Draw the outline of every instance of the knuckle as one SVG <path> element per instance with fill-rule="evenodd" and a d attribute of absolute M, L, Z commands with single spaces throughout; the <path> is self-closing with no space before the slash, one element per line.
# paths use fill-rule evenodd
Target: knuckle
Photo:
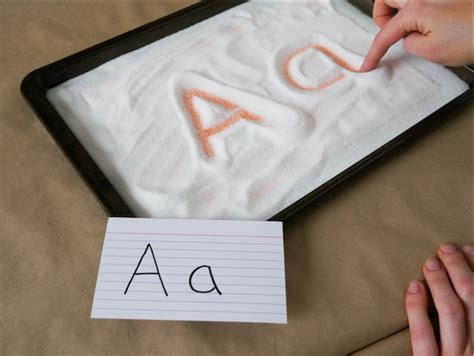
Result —
<path fill-rule="evenodd" d="M 437 271 L 435 272 L 431 272 L 430 275 L 426 276 L 428 280 L 434 287 L 435 288 L 439 288 L 443 286 L 447 283 L 449 283 L 449 280 L 448 282 L 447 277 L 444 272 Z"/>
<path fill-rule="evenodd" d="M 422 299 L 417 295 L 415 295 L 407 294 L 405 301 L 405 305 L 407 310 L 410 311 L 425 307 Z"/>
<path fill-rule="evenodd" d="M 423 327 L 412 327 L 411 329 L 410 327 L 411 336 L 412 338 L 415 342 L 423 340 L 429 337 L 429 331 L 427 328 Z"/>
<path fill-rule="evenodd" d="M 465 263 L 464 259 L 460 253 L 455 253 L 455 254 L 443 257 L 443 264 L 447 267 L 454 267 L 462 265 Z"/>
<path fill-rule="evenodd" d="M 444 318 L 449 320 L 456 321 L 463 319 L 464 315 L 464 311 L 461 303 L 459 302 L 451 302 L 444 305 L 439 308 L 438 312 L 441 318 Z"/>
<path fill-rule="evenodd" d="M 413 1 L 408 1 L 407 5 L 411 11 L 420 11 L 420 7 L 421 9 L 423 5 L 423 2 L 420 0 L 415 1 L 411 0 Z"/>
<path fill-rule="evenodd" d="M 460 284 L 459 289 L 460 293 L 459 293 L 461 298 L 469 303 L 474 303 L 474 285 L 472 280 L 468 280 L 466 281 L 462 281 Z"/>
<path fill-rule="evenodd" d="M 416 309 L 420 306 L 420 305 L 419 301 L 415 298 L 409 297 L 407 297 L 405 302 L 406 308 L 409 311 Z"/>
<path fill-rule="evenodd" d="M 410 11 L 407 11 L 409 14 L 410 15 L 414 17 L 419 16 L 422 14 L 426 7 L 426 5 L 423 1 L 417 0 L 419 1 L 410 1 L 408 2 L 406 7 L 405 8 Z"/>
<path fill-rule="evenodd" d="M 427 1 L 419 3 L 418 4 L 418 14 L 416 15 L 431 19 L 436 18 L 439 11 L 433 3 L 433 1 Z"/>

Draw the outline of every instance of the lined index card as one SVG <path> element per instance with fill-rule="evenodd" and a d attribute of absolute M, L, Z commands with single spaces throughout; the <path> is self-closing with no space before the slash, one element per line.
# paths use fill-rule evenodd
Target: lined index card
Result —
<path fill-rule="evenodd" d="M 282 222 L 183 220 L 110 218 L 107 227 L 91 314 L 91 318 L 166 320 L 175 320 L 280 323 L 287 323 L 283 236 Z"/>

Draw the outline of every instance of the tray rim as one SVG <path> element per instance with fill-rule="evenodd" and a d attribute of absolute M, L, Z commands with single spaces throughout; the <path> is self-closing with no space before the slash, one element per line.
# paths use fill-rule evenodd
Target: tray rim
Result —
<path fill-rule="evenodd" d="M 207 0 L 190 6 L 141 26 L 30 72 L 22 81 L 20 87 L 22 95 L 38 118 L 104 209 L 112 217 L 135 217 L 135 215 L 59 114 L 46 97 L 47 90 L 97 67 L 105 62 L 146 45 L 238 5 L 247 1 L 237 0 L 222 2 L 216 0 Z M 284 221 L 329 192 L 390 152 L 437 122 L 448 112 L 473 98 L 474 94 L 474 82 L 470 81 L 468 90 L 416 124 L 365 157 L 293 203 L 269 219 L 271 221 Z"/>

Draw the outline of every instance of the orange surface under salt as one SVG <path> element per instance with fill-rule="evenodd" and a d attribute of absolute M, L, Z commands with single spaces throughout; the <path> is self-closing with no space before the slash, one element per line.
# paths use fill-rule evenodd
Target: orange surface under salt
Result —
<path fill-rule="evenodd" d="M 211 136 L 215 135 L 232 126 L 242 119 L 253 121 L 261 121 L 262 118 L 248 111 L 229 101 L 214 95 L 212 95 L 201 90 L 191 90 L 184 93 L 184 101 L 186 108 L 190 114 L 194 125 L 197 131 L 198 137 L 203 147 L 205 153 L 209 158 L 215 156 L 215 152 L 209 139 Z M 193 100 L 196 96 L 207 101 L 213 103 L 222 107 L 228 111 L 234 111 L 235 113 L 229 118 L 218 125 L 207 128 L 203 125 L 201 118 L 195 107 Z"/>
<path fill-rule="evenodd" d="M 299 83 L 293 76 L 290 69 L 291 63 L 295 57 L 311 49 L 317 50 L 321 52 L 332 60 L 341 67 L 348 70 L 352 72 L 358 72 L 358 70 L 352 66 L 342 58 L 337 55 L 332 51 L 325 47 L 320 45 L 312 45 L 297 50 L 290 54 L 286 60 L 284 64 L 284 73 L 287 80 L 291 85 L 301 90 L 310 91 L 318 91 L 323 90 L 329 87 L 339 81 L 345 78 L 346 74 L 342 74 L 334 79 L 322 83 L 316 86 L 305 86 Z"/>
<path fill-rule="evenodd" d="M 343 0 L 302 2 L 250 1 L 139 49 L 128 53 L 48 91 L 49 100 L 135 214 L 140 217 L 180 218 L 199 219 L 266 220 L 308 194 L 413 126 L 467 89 L 467 85 L 445 68 L 406 55 L 401 42 L 393 46 L 377 69 L 369 73 L 356 73 L 378 29 L 371 19 Z"/>

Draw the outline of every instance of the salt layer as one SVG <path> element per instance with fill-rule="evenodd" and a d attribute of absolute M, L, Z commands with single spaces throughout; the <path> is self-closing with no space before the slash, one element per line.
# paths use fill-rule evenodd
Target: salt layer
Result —
<path fill-rule="evenodd" d="M 350 68 L 359 68 L 378 29 L 369 18 L 343 1 L 319 2 L 251 2 L 239 6 L 178 33 L 120 57 L 48 91 L 48 98 L 133 211 L 140 217 L 185 218 L 257 219 L 269 218 L 346 169 L 468 89 L 467 85 L 445 68 L 404 54 L 401 42 L 393 47 L 376 70 L 368 73 L 356 73 Z"/>

